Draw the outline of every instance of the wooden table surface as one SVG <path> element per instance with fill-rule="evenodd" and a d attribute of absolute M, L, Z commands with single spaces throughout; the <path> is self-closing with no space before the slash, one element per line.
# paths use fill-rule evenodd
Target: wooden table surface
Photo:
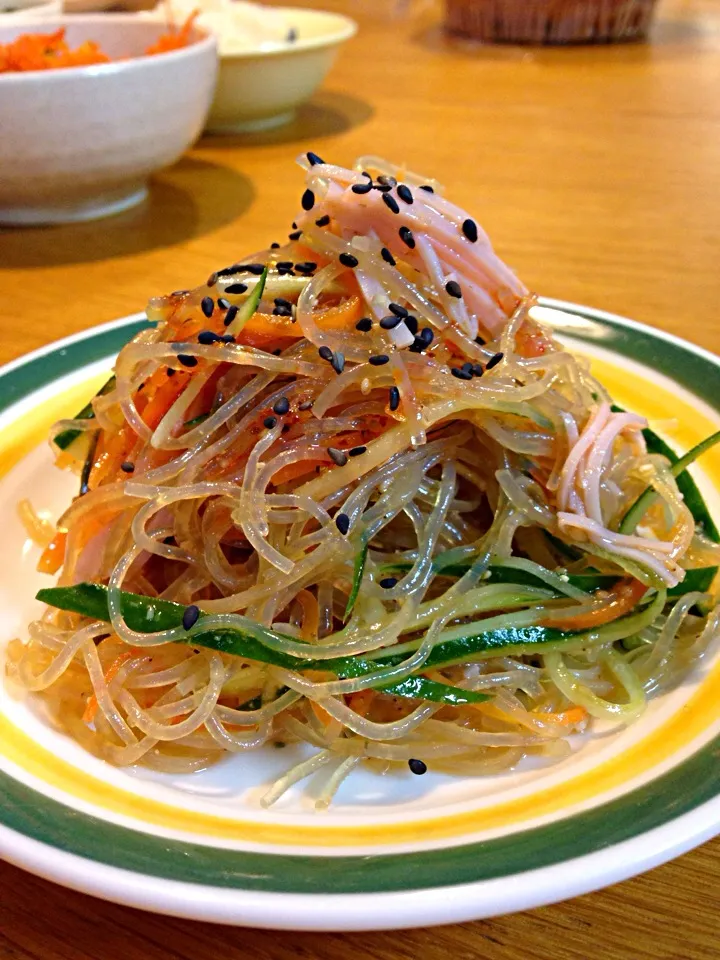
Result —
<path fill-rule="evenodd" d="M 308 147 L 341 164 L 370 151 L 398 159 L 449 184 L 453 198 L 469 208 L 491 233 L 502 256 L 539 292 L 623 313 L 720 352 L 720 7 L 715 0 L 663 0 L 651 44 L 563 50 L 480 49 L 444 40 L 433 5 L 418 0 L 388 16 L 392 0 L 326 0 L 316 5 L 344 10 L 360 21 L 360 33 L 344 51 L 324 87 L 289 126 L 261 135 L 203 139 L 181 162 L 155 179 L 147 205 L 100 223 L 50 229 L 0 230 L 0 363 L 73 331 L 142 309 L 148 296 L 201 282 L 211 270 L 285 235 L 297 203 L 301 176 L 292 159 Z M 196 960 L 257 960 L 373 958 L 572 960 L 686 960 L 719 956 L 720 840 L 644 876 L 563 904 L 503 918 L 433 930 L 348 936 L 242 931 L 148 915 L 62 890 L 5 865 L 0 865 L 0 960 L 151 960 L 174 957 Z"/>

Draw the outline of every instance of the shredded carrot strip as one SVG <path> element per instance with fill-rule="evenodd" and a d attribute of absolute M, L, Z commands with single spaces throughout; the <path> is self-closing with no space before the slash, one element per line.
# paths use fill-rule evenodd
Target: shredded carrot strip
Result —
<path fill-rule="evenodd" d="M 366 717 L 368 713 L 375 696 L 375 690 L 368 688 L 358 691 L 350 695 L 347 703 L 348 707 L 362 717 Z"/>
<path fill-rule="evenodd" d="M 135 655 L 133 651 L 128 651 L 119 655 L 108 668 L 104 675 L 105 683 L 109 684 L 119 671 L 122 665 Z M 94 720 L 98 707 L 97 695 L 93 693 L 89 698 L 82 719 L 84 723 L 89 724 Z"/>
<path fill-rule="evenodd" d="M 67 532 L 60 531 L 55 534 L 52 540 L 44 550 L 39 560 L 37 567 L 38 573 L 55 574 L 59 570 L 63 563 L 67 538 Z"/>
<path fill-rule="evenodd" d="M 296 598 L 300 603 L 303 609 L 303 619 L 301 635 L 304 640 L 316 639 L 318 635 L 319 625 L 319 609 L 316 597 L 307 589 L 303 589 L 297 594 Z"/>
<path fill-rule="evenodd" d="M 310 701 L 312 711 L 320 722 L 327 728 L 330 724 L 334 722 L 334 718 L 325 710 L 314 701 Z"/>
<path fill-rule="evenodd" d="M 548 721 L 565 725 L 570 726 L 578 725 L 588 718 L 588 712 L 583 706 L 573 706 L 560 713 L 547 713 L 539 711 L 532 711 L 532 716 L 542 721 Z"/>
<path fill-rule="evenodd" d="M 631 611 L 646 592 L 648 587 L 640 581 L 633 579 L 626 579 L 621 581 L 606 592 L 606 599 L 594 609 L 574 617 L 553 619 L 552 615 L 540 621 L 540 625 L 546 627 L 556 627 L 569 630 L 582 630 L 596 627 L 610 622 Z"/>

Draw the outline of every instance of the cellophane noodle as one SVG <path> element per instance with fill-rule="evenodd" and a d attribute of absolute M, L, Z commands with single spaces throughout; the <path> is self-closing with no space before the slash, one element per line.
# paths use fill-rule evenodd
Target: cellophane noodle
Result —
<path fill-rule="evenodd" d="M 614 410 L 603 386 L 533 318 L 534 299 L 495 253 L 482 230 L 432 182 L 371 156 L 347 169 L 303 158 L 307 191 L 290 242 L 260 251 L 209 279 L 208 284 L 150 301 L 148 316 L 155 324 L 120 351 L 113 388 L 94 400 L 94 420 L 63 421 L 55 430 L 77 427 L 79 438 L 61 462 L 87 474 L 85 488 L 57 524 L 65 543 L 59 585 L 90 581 L 108 585 L 111 624 L 52 608 L 9 648 L 8 679 L 41 698 L 55 723 L 93 753 L 117 765 L 139 764 L 175 774 L 198 771 L 232 754 L 297 741 L 307 744 L 307 758 L 267 789 L 266 805 L 315 772 L 325 779 L 316 806 L 326 808 L 341 783 L 361 764 L 380 772 L 419 758 L 433 770 L 461 775 L 498 774 L 530 756 L 556 762 L 569 754 L 575 733 L 637 719 L 651 694 L 667 687 L 717 640 L 718 614 L 712 594 L 695 592 L 669 600 L 665 592 L 682 583 L 692 552 L 717 561 L 717 547 L 701 537 L 664 458 L 646 452 L 643 417 Z M 486 631 L 552 627 L 574 635 L 545 649 L 490 648 L 458 662 L 426 665 L 437 645 Z M 203 620 L 152 634 L 130 628 L 122 616 L 121 590 L 201 608 Z M 258 630 L 274 652 L 314 661 L 312 670 L 292 669 L 206 648 L 192 636 L 211 628 Z M 382 686 L 416 676 L 488 698 L 458 705 L 385 693 Z M 617 531 L 624 513 L 650 483 L 661 498 L 632 533 Z M 224 321 L 246 305 L 260 279 L 256 263 L 268 270 L 258 309 L 232 337 Z M 365 658 L 370 672 L 339 676 L 321 666 L 341 657 Z M 573 584 L 572 576 L 587 573 L 615 576 L 617 586 L 591 592 Z M 23 503 L 23 518 L 43 547 L 54 533 Z"/>

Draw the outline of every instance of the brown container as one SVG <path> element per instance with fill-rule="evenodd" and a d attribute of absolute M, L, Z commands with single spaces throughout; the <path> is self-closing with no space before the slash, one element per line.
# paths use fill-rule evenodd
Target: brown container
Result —
<path fill-rule="evenodd" d="M 446 0 L 446 27 L 449 32 L 488 43 L 520 43 L 543 44 L 598 43 L 640 39 L 646 36 L 657 0 Z"/>

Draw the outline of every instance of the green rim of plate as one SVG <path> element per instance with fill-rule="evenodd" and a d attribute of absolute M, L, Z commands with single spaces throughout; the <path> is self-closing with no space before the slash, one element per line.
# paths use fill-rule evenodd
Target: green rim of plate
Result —
<path fill-rule="evenodd" d="M 167 839 L 117 825 L 73 809 L 25 785 L 6 774 L 0 772 L 0 824 L 37 841 L 87 859 L 142 875 L 215 887 L 281 893 L 348 894 L 411 891 L 502 878 L 598 852 L 667 824 L 720 795 L 720 735 L 668 772 L 608 803 L 544 826 L 522 830 L 488 841 L 463 843 L 436 850 L 366 856 L 286 855 L 240 851 Z M 655 369 L 720 411 L 717 388 L 720 360 L 681 341 L 619 318 L 557 301 L 543 303 L 583 319 L 583 326 L 554 324 L 559 333 L 605 348 Z M 65 342 L 52 351 L 0 370 L 0 412 L 56 379 L 117 352 L 129 337 L 147 324 L 133 316 L 126 323 L 88 331 L 87 336 Z"/>

